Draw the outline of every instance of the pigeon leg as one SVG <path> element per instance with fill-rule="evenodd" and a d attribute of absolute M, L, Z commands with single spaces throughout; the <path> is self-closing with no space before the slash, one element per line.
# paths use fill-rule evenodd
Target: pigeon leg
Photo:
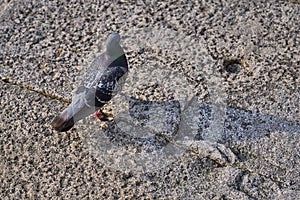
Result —
<path fill-rule="evenodd" d="M 101 111 L 101 109 L 98 110 L 91 116 L 94 117 L 102 121 L 107 121 L 108 120 L 108 116 L 104 113 Z"/>

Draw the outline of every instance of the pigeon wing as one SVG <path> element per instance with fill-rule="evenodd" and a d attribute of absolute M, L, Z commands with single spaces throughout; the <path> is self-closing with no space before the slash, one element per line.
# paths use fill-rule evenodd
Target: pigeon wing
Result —
<path fill-rule="evenodd" d="M 96 106 L 101 106 L 101 104 L 105 104 L 106 103 L 110 100 L 121 90 L 123 85 L 124 85 L 127 75 L 128 71 L 126 67 L 120 66 L 112 66 L 114 67 L 109 67 L 103 74 L 100 79 L 97 85 L 96 90 L 95 96 L 96 100 Z"/>
<path fill-rule="evenodd" d="M 83 92 L 87 89 L 91 88 L 95 88 L 101 76 L 104 72 L 105 71 L 107 66 L 105 61 L 105 54 L 100 54 L 102 55 L 97 56 L 93 62 L 91 64 L 85 71 L 81 77 L 79 83 L 74 91 L 74 95 L 76 96 L 76 94 Z"/>

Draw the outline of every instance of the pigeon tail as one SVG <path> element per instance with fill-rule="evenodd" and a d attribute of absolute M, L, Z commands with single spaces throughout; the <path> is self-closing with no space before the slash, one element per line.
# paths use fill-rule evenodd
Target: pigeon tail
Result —
<path fill-rule="evenodd" d="M 51 123 L 51 125 L 56 131 L 61 132 L 65 132 L 69 130 L 74 126 L 75 122 L 74 123 L 74 119 L 75 118 L 71 117 L 69 119 L 67 109 L 65 109 L 59 116 L 55 117 Z"/>
<path fill-rule="evenodd" d="M 54 119 L 51 123 L 52 126 L 56 131 L 61 132 L 65 132 L 69 130 L 73 127 L 75 123 L 89 116 L 99 109 L 101 107 L 89 106 L 85 104 L 80 106 L 81 107 L 76 106 L 72 103 L 58 116 L 54 118 Z"/>

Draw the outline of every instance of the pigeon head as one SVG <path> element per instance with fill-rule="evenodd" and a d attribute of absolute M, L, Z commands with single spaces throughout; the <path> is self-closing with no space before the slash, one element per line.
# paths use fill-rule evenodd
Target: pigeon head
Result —
<path fill-rule="evenodd" d="M 122 47 L 121 49 L 119 42 L 120 44 L 120 35 L 117 33 L 113 33 L 109 35 L 106 42 L 106 49 L 108 54 L 114 56 L 119 56 L 123 54 Z"/>

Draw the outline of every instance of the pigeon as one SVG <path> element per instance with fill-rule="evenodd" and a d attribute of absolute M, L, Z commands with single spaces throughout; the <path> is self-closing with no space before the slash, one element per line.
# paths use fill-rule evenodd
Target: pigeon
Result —
<path fill-rule="evenodd" d="M 105 52 L 95 58 L 85 75 L 83 77 L 81 82 L 75 91 L 75 94 L 70 105 L 59 115 L 52 120 L 51 124 L 54 129 L 59 132 L 65 132 L 71 129 L 76 122 L 94 113 L 94 116 L 100 119 L 105 119 L 105 115 L 100 109 L 106 104 L 122 89 L 128 73 L 128 63 L 124 51 L 120 45 L 120 35 L 117 33 L 111 33 L 106 40 L 106 48 Z"/>

